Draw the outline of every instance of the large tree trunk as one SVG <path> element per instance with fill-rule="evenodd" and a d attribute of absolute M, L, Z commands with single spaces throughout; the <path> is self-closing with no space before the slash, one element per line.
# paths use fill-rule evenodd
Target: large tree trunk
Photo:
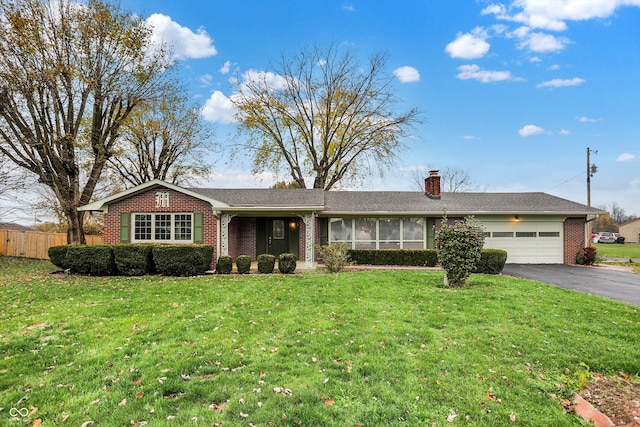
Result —
<path fill-rule="evenodd" d="M 65 212 L 66 217 L 67 221 L 67 244 L 86 244 L 85 234 L 83 228 L 83 222 L 84 212 L 76 209 L 70 209 Z"/>

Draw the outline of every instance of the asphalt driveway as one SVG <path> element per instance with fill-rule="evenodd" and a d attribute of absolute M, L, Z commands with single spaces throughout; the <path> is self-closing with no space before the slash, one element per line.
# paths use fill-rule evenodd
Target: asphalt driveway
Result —
<path fill-rule="evenodd" d="M 543 282 L 624 302 L 640 306 L 640 275 L 629 272 L 615 270 L 605 267 L 574 266 L 557 264 L 506 264 L 501 274 Z"/>

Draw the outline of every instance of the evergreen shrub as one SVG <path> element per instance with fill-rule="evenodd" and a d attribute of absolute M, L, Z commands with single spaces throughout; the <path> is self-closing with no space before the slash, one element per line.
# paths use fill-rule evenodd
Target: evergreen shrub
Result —
<path fill-rule="evenodd" d="M 294 254 L 290 253 L 284 253 L 279 255 L 278 260 L 278 268 L 281 273 L 286 274 L 290 274 L 295 271 L 297 262 L 297 258 Z"/>
<path fill-rule="evenodd" d="M 216 265 L 216 272 L 220 274 L 230 274 L 232 271 L 233 263 L 233 259 L 229 256 L 223 255 L 218 258 Z"/>
<path fill-rule="evenodd" d="M 236 260 L 237 273 L 242 274 L 246 274 L 250 273 L 251 263 L 251 257 L 247 255 L 239 255 Z"/>
<path fill-rule="evenodd" d="M 275 256 L 270 254 L 262 254 L 257 257 L 258 268 L 258 272 L 264 274 L 269 274 L 273 272 L 275 267 Z"/>

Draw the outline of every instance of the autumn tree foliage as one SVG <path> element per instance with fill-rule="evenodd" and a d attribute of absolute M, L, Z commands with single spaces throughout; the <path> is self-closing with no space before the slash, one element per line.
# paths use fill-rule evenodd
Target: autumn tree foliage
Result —
<path fill-rule="evenodd" d="M 114 156 L 110 157 L 108 164 L 112 177 L 122 186 L 129 188 L 154 179 L 158 179 L 179 185 L 187 184 L 194 179 L 205 176 L 210 172 L 210 165 L 205 162 L 205 148 L 209 153 L 212 148 L 212 129 L 206 125 L 202 119 L 199 107 L 191 103 L 183 88 L 176 84 L 167 84 L 156 99 L 143 103 L 130 114 L 121 127 L 119 140 L 114 149 Z"/>
<path fill-rule="evenodd" d="M 237 84 L 236 95 L 231 98 L 238 110 L 239 129 L 249 142 L 243 148 L 252 152 L 254 173 L 267 171 L 288 176 L 302 188 L 307 188 L 304 178 L 309 177 L 313 183 L 313 188 L 331 189 L 339 183 L 370 175 L 375 168 L 381 172 L 392 163 L 402 145 L 401 140 L 418 120 L 418 111 L 397 112 L 397 101 L 392 88 L 393 77 L 385 71 L 387 55 L 380 53 L 371 56 L 366 65 L 361 65 L 350 51 L 341 52 L 334 44 L 325 49 L 319 47 L 303 49 L 294 56 L 283 55 L 277 65 L 270 72 L 249 72 Z"/>
<path fill-rule="evenodd" d="M 38 177 L 39 182 L 49 187 L 59 203 L 67 222 L 68 243 L 84 243 L 83 214 L 76 209 L 89 202 L 104 168 L 113 152 L 122 125 L 136 107 L 153 97 L 171 65 L 171 59 L 163 49 L 152 44 L 151 30 L 140 17 L 123 12 L 116 3 L 91 0 L 82 3 L 66 0 L 47 2 L 39 0 L 0 1 L 1 29 L 0 34 L 0 152 L 13 163 Z"/>

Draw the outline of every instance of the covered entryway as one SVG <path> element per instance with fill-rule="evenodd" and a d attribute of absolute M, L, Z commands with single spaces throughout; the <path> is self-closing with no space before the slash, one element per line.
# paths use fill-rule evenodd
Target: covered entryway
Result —
<path fill-rule="evenodd" d="M 492 219 L 480 219 L 485 228 L 485 249 L 502 249 L 508 252 L 507 263 L 531 264 L 562 264 L 564 260 L 563 229 L 564 218 L 556 218 L 542 219 L 516 215 L 505 217 L 503 221 L 496 221 Z"/>
<path fill-rule="evenodd" d="M 279 218 L 257 218 L 257 224 L 256 243 L 257 255 L 264 253 L 272 254 L 276 257 L 283 253 L 292 253 L 299 258 L 299 218 L 293 218 L 281 217 Z"/>

